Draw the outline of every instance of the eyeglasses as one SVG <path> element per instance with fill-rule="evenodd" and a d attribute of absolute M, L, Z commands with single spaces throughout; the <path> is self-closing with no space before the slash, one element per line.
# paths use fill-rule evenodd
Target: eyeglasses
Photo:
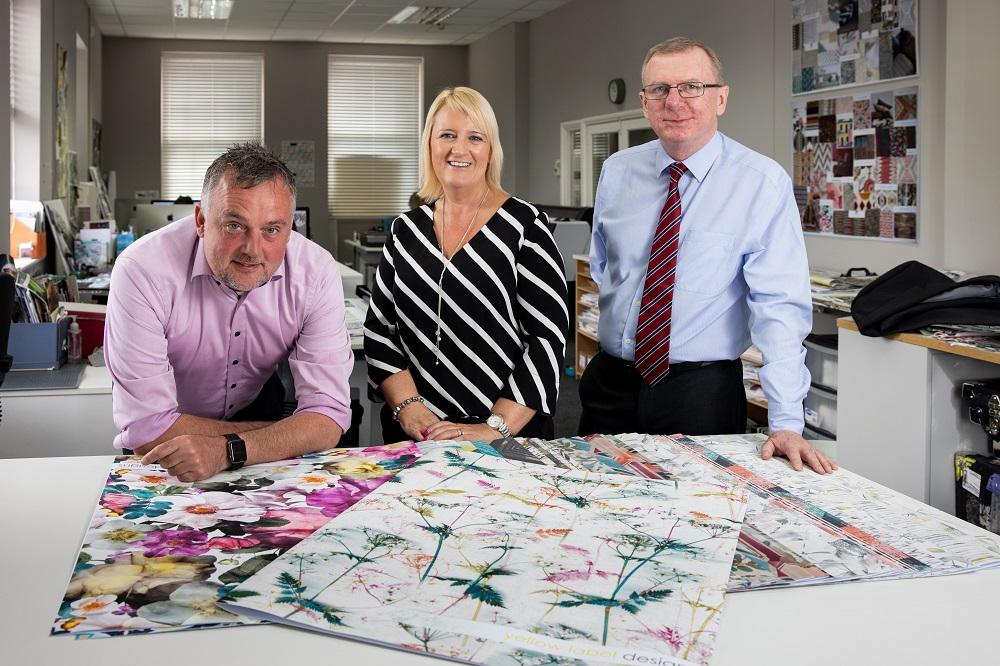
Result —
<path fill-rule="evenodd" d="M 676 89 L 680 97 L 685 98 L 694 98 L 703 96 L 706 88 L 717 88 L 724 87 L 724 84 L 711 84 L 699 82 L 683 82 L 676 85 L 662 84 L 664 83 L 650 84 L 640 89 L 647 100 L 659 100 L 666 99 L 669 95 L 671 89 Z"/>

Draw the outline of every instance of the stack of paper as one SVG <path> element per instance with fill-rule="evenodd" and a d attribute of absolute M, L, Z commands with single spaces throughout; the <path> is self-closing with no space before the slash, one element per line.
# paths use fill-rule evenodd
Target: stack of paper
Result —
<path fill-rule="evenodd" d="M 367 312 L 364 301 L 356 298 L 345 299 L 345 324 L 352 341 L 352 346 L 357 346 L 357 344 L 363 344 L 364 328 L 364 324 Z"/>

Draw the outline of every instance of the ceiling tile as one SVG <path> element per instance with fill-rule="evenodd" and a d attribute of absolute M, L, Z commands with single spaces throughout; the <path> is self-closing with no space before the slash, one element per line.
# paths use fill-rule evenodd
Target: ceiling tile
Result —
<path fill-rule="evenodd" d="M 122 22 L 126 25 L 134 25 L 149 29 L 159 26 L 173 28 L 174 24 L 172 18 L 168 17 L 161 17 L 137 15 L 121 16 Z"/>
<path fill-rule="evenodd" d="M 470 6 L 470 8 L 482 9 L 485 8 L 495 8 L 506 9 L 512 11 L 520 9 L 531 3 L 531 0 L 475 0 Z"/>

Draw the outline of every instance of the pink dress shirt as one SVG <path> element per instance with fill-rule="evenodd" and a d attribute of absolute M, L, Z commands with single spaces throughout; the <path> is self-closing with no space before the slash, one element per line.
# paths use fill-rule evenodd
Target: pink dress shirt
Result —
<path fill-rule="evenodd" d="M 325 414 L 347 431 L 351 422 L 349 379 L 354 361 L 346 325 L 342 282 L 331 254 L 294 231 L 286 248 L 284 260 L 268 283 L 241 296 L 215 280 L 205 257 L 192 215 L 137 240 L 117 260 L 112 274 L 104 340 L 105 359 L 113 380 L 113 418 L 120 431 L 113 444 L 120 448 L 136 448 L 161 436 L 182 413 L 220 420 L 230 417 L 252 402 L 279 362 L 288 355 L 299 411 Z"/>

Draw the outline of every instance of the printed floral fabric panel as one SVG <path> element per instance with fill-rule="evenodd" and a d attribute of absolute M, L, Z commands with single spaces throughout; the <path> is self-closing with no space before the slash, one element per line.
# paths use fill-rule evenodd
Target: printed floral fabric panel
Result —
<path fill-rule="evenodd" d="M 916 88 L 792 103 L 793 179 L 803 232 L 913 241 L 917 239 L 918 190 L 917 185 L 917 142 L 918 104 Z"/>
<path fill-rule="evenodd" d="M 791 570 L 805 564 L 825 571 L 825 577 L 802 582 L 815 583 L 865 579 L 928 576 L 960 573 L 1000 566 L 1000 537 L 841 468 L 828 476 L 809 471 L 795 472 L 783 459 L 761 460 L 759 450 L 766 436 L 743 435 L 672 438 L 622 434 L 623 441 L 663 467 L 679 470 L 681 460 L 711 468 L 719 480 L 742 478 L 752 496 L 745 523 L 793 558 Z M 753 560 L 738 553 L 733 571 L 743 565 L 753 567 Z M 692 465 L 690 473 L 703 477 Z M 786 582 L 794 583 L 794 573 Z"/>
<path fill-rule="evenodd" d="M 917 0 L 792 0 L 792 94 L 805 93 L 831 88 L 864 84 L 915 75 L 917 71 Z"/>
<path fill-rule="evenodd" d="M 467 662 L 488 664 L 596 663 L 620 660 L 625 653 L 656 664 L 705 664 L 710 660 L 747 497 L 739 484 L 687 483 L 535 465 L 478 452 L 438 448 L 396 476 L 397 482 L 383 485 L 235 589 L 227 609 L 336 635 Z"/>
<path fill-rule="evenodd" d="M 844 470 L 823 477 L 810 471 L 794 472 L 782 459 L 761 460 L 758 451 L 764 436 L 730 436 L 675 438 L 627 434 L 548 441 L 529 439 L 507 445 L 518 452 L 503 452 L 524 461 L 580 469 L 594 469 L 597 463 L 607 470 L 650 478 L 745 483 L 751 495 L 729 581 L 730 593 L 791 585 L 825 584 L 861 579 L 931 575 L 969 571 L 981 567 L 1000 566 L 1000 539 L 925 505 Z"/>
<path fill-rule="evenodd" d="M 361 449 L 348 449 L 223 472 L 201 483 L 178 482 L 157 465 L 142 465 L 137 458 L 120 457 L 115 460 L 81 547 L 69 585 L 52 628 L 52 634 L 103 636 L 239 624 L 248 622 L 218 607 L 218 600 L 234 598 L 234 587 L 417 459 L 421 450 L 411 443 Z"/>

